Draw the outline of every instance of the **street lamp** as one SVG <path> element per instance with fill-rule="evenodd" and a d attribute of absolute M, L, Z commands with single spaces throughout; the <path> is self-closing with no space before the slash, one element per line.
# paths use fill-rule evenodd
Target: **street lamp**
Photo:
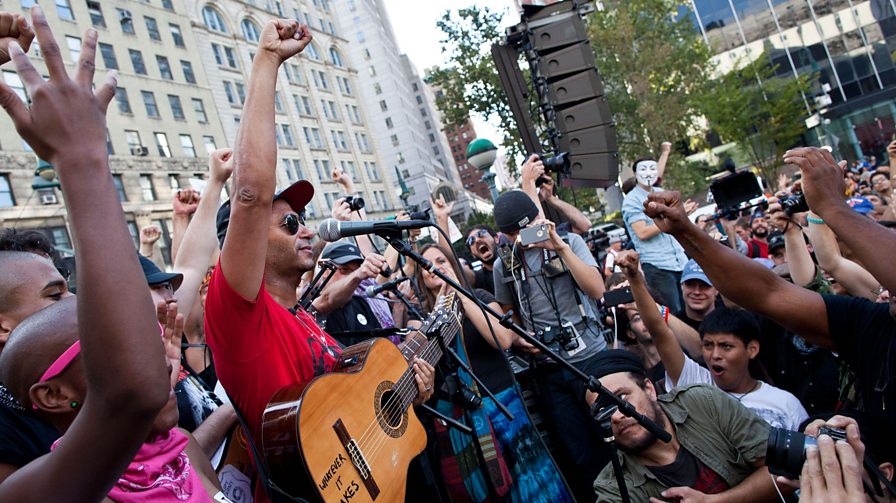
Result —
<path fill-rule="evenodd" d="M 496 160 L 497 154 L 497 147 L 489 140 L 482 138 L 477 138 L 468 145 L 466 153 L 467 161 L 477 169 L 483 172 L 481 180 L 486 182 L 490 190 L 493 201 L 497 200 L 498 196 L 495 179 L 496 175 L 490 169 Z"/>
<path fill-rule="evenodd" d="M 57 180 L 56 182 L 56 173 L 53 165 L 39 158 L 38 157 L 31 188 L 36 191 L 41 190 L 57 188 L 62 187 Z"/>

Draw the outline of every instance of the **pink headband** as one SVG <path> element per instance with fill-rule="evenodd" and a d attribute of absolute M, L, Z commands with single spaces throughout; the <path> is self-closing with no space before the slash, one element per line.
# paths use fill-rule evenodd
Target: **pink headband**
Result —
<path fill-rule="evenodd" d="M 57 358 L 43 374 L 37 382 L 40 383 L 45 382 L 61 374 L 71 363 L 80 352 L 80 340 L 77 340 Z M 37 411 L 38 407 L 36 405 L 32 404 L 32 408 Z"/>

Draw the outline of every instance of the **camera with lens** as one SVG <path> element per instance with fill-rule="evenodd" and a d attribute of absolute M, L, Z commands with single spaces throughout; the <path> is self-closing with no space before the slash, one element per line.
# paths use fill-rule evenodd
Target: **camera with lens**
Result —
<path fill-rule="evenodd" d="M 578 337 L 574 330 L 574 327 L 570 325 L 557 326 L 549 326 L 541 330 L 537 331 L 535 335 L 546 345 L 551 345 L 556 344 L 566 352 L 573 351 L 579 347 Z"/>
<path fill-rule="evenodd" d="M 769 433 L 765 461 L 770 473 L 793 479 L 798 479 L 806 459 L 806 448 L 812 445 L 817 445 L 816 437 L 808 436 L 796 431 L 772 427 Z M 846 440 L 847 436 L 845 430 L 825 427 L 819 427 L 818 435 L 826 434 L 834 440 Z"/>
<path fill-rule="evenodd" d="M 569 174 L 569 163 L 566 152 L 562 152 L 549 158 L 543 153 L 537 154 L 544 167 L 545 174 L 540 177 L 535 181 L 536 187 L 539 187 L 551 179 L 551 173 L 557 172 L 558 173 Z"/>
<path fill-rule="evenodd" d="M 782 199 L 779 201 L 785 213 L 789 216 L 799 213 L 809 211 L 810 209 L 807 203 L 805 196 L 802 192 L 799 192 Z"/>
<path fill-rule="evenodd" d="M 431 220 L 430 214 L 431 208 L 428 207 L 422 210 L 420 208 L 420 204 L 416 205 L 406 205 L 405 210 L 408 214 L 409 219 L 414 220 Z"/>
<path fill-rule="evenodd" d="M 348 195 L 344 197 L 344 201 L 349 205 L 351 211 L 359 211 L 365 207 L 365 202 L 363 198 L 359 196 Z"/>

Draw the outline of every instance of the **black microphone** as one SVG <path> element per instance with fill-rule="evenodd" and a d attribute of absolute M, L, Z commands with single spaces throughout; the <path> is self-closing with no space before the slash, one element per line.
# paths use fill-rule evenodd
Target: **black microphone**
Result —
<path fill-rule="evenodd" d="M 382 292 L 388 290 L 395 290 L 399 284 L 411 278 L 405 276 L 400 278 L 393 280 L 387 282 L 376 286 L 372 285 L 367 287 L 365 291 L 366 296 L 371 298 L 375 297 Z"/>
<path fill-rule="evenodd" d="M 330 218 L 323 221 L 318 227 L 318 233 L 321 239 L 328 242 L 332 242 L 337 241 L 342 238 L 362 235 L 388 233 L 399 233 L 405 230 L 418 229 L 431 226 L 433 222 L 422 220 L 395 220 L 373 221 L 342 221 Z"/>

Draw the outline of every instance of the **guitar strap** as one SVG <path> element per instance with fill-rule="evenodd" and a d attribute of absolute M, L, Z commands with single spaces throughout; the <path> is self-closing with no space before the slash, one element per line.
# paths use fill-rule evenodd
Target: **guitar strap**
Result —
<path fill-rule="evenodd" d="M 235 402 L 231 401 L 233 407 L 241 426 L 247 434 L 245 435 L 257 473 L 258 479 L 257 483 L 263 484 L 265 492 L 272 502 L 277 503 L 284 501 L 299 503 L 311 503 L 304 499 L 299 497 L 293 497 L 277 486 L 269 476 L 259 451 L 256 447 L 251 431 L 242 413 Z"/>

